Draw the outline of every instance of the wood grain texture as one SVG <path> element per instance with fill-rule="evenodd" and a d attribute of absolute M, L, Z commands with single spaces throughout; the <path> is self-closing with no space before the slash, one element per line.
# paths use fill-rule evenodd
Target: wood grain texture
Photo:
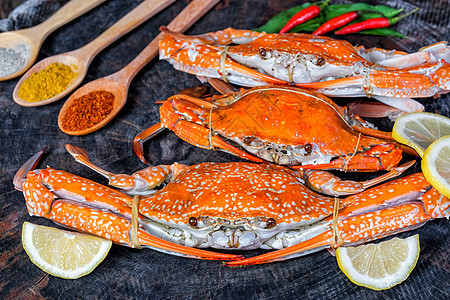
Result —
<path fill-rule="evenodd" d="M 201 85 L 194 76 L 176 71 L 167 62 L 153 60 L 138 73 L 130 85 L 127 104 L 112 122 L 95 133 L 84 136 L 69 136 L 58 130 L 57 115 L 65 100 L 40 107 L 28 108 L 17 105 L 11 98 L 17 79 L 0 83 L 0 299 L 238 299 L 450 299 L 450 223 L 447 219 L 431 221 L 419 229 L 401 236 L 420 233 L 421 253 L 417 266 L 405 282 L 389 290 L 378 292 L 359 287 L 350 282 L 338 268 L 335 258 L 325 251 L 288 261 L 242 268 L 225 268 L 219 262 L 201 261 L 171 256 L 150 250 L 136 250 L 114 245 L 105 261 L 91 274 L 76 280 L 66 280 L 46 275 L 29 260 L 21 245 L 21 229 L 24 221 L 45 225 L 57 226 L 44 218 L 30 217 L 27 212 L 23 195 L 12 187 L 12 179 L 18 168 L 30 157 L 45 146 L 50 148 L 39 167 L 48 165 L 106 184 L 104 178 L 74 161 L 63 147 L 68 143 L 87 149 L 93 162 L 112 172 L 130 173 L 145 167 L 133 153 L 132 142 L 135 135 L 159 120 L 157 100 L 164 99 L 186 88 Z M 394 27 L 410 39 L 403 39 L 355 35 L 346 37 L 351 43 L 410 51 L 414 51 L 427 44 L 450 39 L 449 28 L 450 3 L 446 0 L 421 1 L 417 0 L 399 1 L 382 0 L 365 2 L 394 6 L 408 11 L 417 6 L 422 9 Z M 82 47 L 91 41 L 142 1 L 136 0 L 110 0 L 57 30 L 46 39 L 37 60 Z M 186 5 L 189 1 L 178 0 L 174 4 L 104 50 L 92 62 L 82 84 L 118 71 L 134 59 L 158 33 L 158 28 L 169 23 Z M 223 0 L 189 29 L 186 34 L 198 34 L 230 27 L 241 28 L 257 28 L 277 13 L 304 1 L 254 0 Z M 184 142 L 172 133 L 165 131 L 145 145 L 146 158 L 153 164 L 168 164 L 176 162 L 191 164 L 207 161 L 225 162 L 239 160 L 233 156 L 218 152 L 199 149 Z M 428 111 L 450 116 L 450 94 L 435 99 L 420 99 Z M 380 129 L 389 130 L 393 124 L 388 119 L 372 120 Z M 237 253 L 249 256 L 265 253 L 261 250 Z M 358 174 L 363 180 L 376 174 Z M 416 165 L 408 174 L 420 170 Z M 349 3 L 353 1 L 333 1 L 333 3 Z M 345 177 L 355 178 L 355 173 Z M 338 104 L 346 103 L 341 99 Z"/>

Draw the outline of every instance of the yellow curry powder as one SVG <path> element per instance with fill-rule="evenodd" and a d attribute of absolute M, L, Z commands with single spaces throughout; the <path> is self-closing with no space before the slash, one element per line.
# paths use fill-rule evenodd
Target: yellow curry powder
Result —
<path fill-rule="evenodd" d="M 73 70 L 70 66 L 62 63 L 52 63 L 43 70 L 33 74 L 20 85 L 18 92 L 19 98 L 29 102 L 37 102 L 51 98 L 63 92 L 71 83 L 77 74 Z"/>

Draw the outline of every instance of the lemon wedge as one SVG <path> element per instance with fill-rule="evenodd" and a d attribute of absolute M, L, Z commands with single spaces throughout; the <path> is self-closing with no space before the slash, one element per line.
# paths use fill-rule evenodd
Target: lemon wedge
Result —
<path fill-rule="evenodd" d="M 392 137 L 398 142 L 409 146 L 416 150 L 418 154 L 422 157 L 424 152 L 428 146 L 438 139 L 446 135 L 450 135 L 450 118 L 441 115 L 423 112 L 418 112 L 416 113 L 410 113 L 400 117 L 395 121 L 392 132 Z"/>
<path fill-rule="evenodd" d="M 55 228 L 37 225 L 27 222 L 23 223 L 22 238 L 22 243 L 25 250 L 32 262 L 44 271 L 54 276 L 69 279 L 75 279 L 88 274 L 93 271 L 106 256 L 112 245 L 111 241 L 95 236 L 61 230 Z"/>
<path fill-rule="evenodd" d="M 419 239 L 418 234 L 405 239 L 396 238 L 376 244 L 367 244 L 354 247 L 339 247 L 336 251 L 336 256 L 339 267 L 348 278 L 355 284 L 376 290 L 381 290 L 388 289 L 404 281 L 409 275 L 414 268 L 418 259 L 420 250 L 419 245 Z"/>
<path fill-rule="evenodd" d="M 433 143 L 428 147 L 424 153 L 422 161 L 422 171 L 425 177 L 430 184 L 434 187 L 442 194 L 448 198 L 450 198 L 450 134 L 439 139 Z"/>

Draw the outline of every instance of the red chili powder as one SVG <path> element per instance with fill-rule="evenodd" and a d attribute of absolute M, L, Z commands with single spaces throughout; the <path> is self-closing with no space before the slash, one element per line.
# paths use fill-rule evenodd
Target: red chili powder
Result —
<path fill-rule="evenodd" d="M 94 91 L 74 100 L 71 104 L 62 120 L 62 127 L 68 131 L 78 131 L 88 129 L 101 121 L 110 114 L 114 106 L 114 96 L 112 93 L 105 91 Z"/>

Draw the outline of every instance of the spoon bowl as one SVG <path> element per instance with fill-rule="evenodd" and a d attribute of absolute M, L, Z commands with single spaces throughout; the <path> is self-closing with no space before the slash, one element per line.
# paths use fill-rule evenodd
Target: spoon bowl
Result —
<path fill-rule="evenodd" d="M 30 69 L 21 78 L 17 84 L 13 92 L 13 99 L 18 105 L 29 107 L 40 106 L 48 104 L 58 100 L 65 96 L 75 89 L 83 80 L 87 72 L 88 62 L 76 53 L 72 52 L 62 54 L 53 56 L 45 59 L 36 64 Z M 20 88 L 25 81 L 30 78 L 32 74 L 37 73 L 43 70 L 53 63 L 59 63 L 64 64 L 72 68 L 72 69 L 76 74 L 71 83 L 67 87 L 64 91 L 50 98 L 34 102 L 30 102 L 20 98 L 18 94 Z"/>
<path fill-rule="evenodd" d="M 58 118 L 58 127 L 65 133 L 71 135 L 84 135 L 97 130 L 109 123 L 119 112 L 123 107 L 127 101 L 128 87 L 124 85 L 119 81 L 116 80 L 115 76 L 110 75 L 106 77 L 95 80 L 88 83 L 79 89 L 70 96 L 64 104 L 60 111 Z M 111 112 L 102 120 L 98 123 L 88 128 L 76 131 L 65 129 L 63 121 L 70 107 L 71 107 L 75 100 L 94 91 L 103 91 L 112 93 L 114 95 L 113 108 Z"/>
<path fill-rule="evenodd" d="M 24 56 L 25 61 L 18 70 L 13 73 L 0 77 L 0 81 L 12 79 L 21 75 L 30 68 L 35 61 L 37 57 L 43 42 L 48 35 L 55 30 L 90 10 L 106 0 L 92 0 L 88 1 L 84 0 L 71 0 L 44 22 L 36 26 L 15 31 L 0 33 L 0 44 L 2 48 L 12 48 L 21 44 L 27 45 L 29 52 L 27 56 Z"/>
<path fill-rule="evenodd" d="M 12 32 L 5 32 L 0 34 L 0 45 L 2 45 L 2 48 L 7 48 L 11 49 L 22 44 L 26 47 L 28 51 L 28 55 L 24 55 L 23 57 L 25 60 L 23 64 L 19 65 L 19 68 L 15 72 L 0 78 L 0 81 L 8 80 L 19 76 L 23 74 L 26 70 L 30 68 L 36 59 L 40 48 L 40 44 L 36 44 L 36 42 L 25 34 L 22 34 L 22 30 L 18 31 Z"/>

